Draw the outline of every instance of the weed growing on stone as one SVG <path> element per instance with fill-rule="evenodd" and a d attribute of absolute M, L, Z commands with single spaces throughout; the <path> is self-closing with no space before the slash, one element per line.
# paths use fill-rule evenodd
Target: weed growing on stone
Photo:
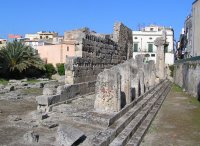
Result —
<path fill-rule="evenodd" d="M 177 92 L 183 92 L 181 87 L 175 84 L 173 84 L 172 89 L 172 91 Z"/>

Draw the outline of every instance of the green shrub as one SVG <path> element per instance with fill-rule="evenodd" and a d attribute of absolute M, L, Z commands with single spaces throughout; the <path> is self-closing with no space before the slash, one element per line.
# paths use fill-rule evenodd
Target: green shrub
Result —
<path fill-rule="evenodd" d="M 52 64 L 48 63 L 50 64 L 45 64 L 46 72 L 45 73 L 46 77 L 51 78 L 52 75 L 56 73 L 56 69 L 55 68 Z"/>
<path fill-rule="evenodd" d="M 24 75 L 23 79 L 24 77 L 28 78 L 32 78 L 30 79 L 35 78 L 40 78 L 45 76 L 45 70 L 41 70 L 34 67 L 31 67 L 29 68 L 23 73 Z"/>
<path fill-rule="evenodd" d="M 56 63 L 57 70 L 59 75 L 65 75 L 65 72 L 64 63 L 58 63 L 57 65 Z"/>
<path fill-rule="evenodd" d="M 170 76 L 173 77 L 174 73 L 174 65 L 170 65 L 169 68 L 171 72 L 170 71 Z"/>
<path fill-rule="evenodd" d="M 0 85 L 3 84 L 3 85 L 7 85 L 8 81 L 8 80 L 0 78 Z"/>

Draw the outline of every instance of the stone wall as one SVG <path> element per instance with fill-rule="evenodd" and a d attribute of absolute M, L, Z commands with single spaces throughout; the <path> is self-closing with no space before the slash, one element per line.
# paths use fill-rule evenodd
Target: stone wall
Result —
<path fill-rule="evenodd" d="M 154 62 L 144 63 L 144 56 L 138 55 L 135 60 L 131 59 L 123 63 L 113 67 L 110 69 L 106 69 L 98 75 L 96 83 L 96 87 L 95 91 L 96 97 L 94 108 L 95 107 L 96 111 L 101 112 L 116 112 L 120 111 L 123 107 L 130 103 L 136 98 L 137 98 L 145 92 L 150 89 L 156 84 L 155 79 L 156 81 L 156 71 Z"/>
<path fill-rule="evenodd" d="M 132 30 L 125 26 L 121 23 L 115 23 L 114 30 L 113 34 L 107 35 L 103 34 L 99 34 L 86 28 L 65 32 L 64 37 L 64 43 L 74 45 L 75 50 L 74 57 L 66 56 L 65 73 L 65 81 L 66 85 L 62 87 L 44 89 L 45 93 L 41 96 L 38 96 L 36 100 L 38 104 L 38 110 L 44 111 L 48 111 L 50 106 L 73 98 L 82 95 L 94 92 L 95 90 L 95 85 L 98 74 L 104 70 L 123 62 L 132 57 Z M 125 75 L 123 78 L 125 79 Z M 124 84 L 124 82 L 121 83 Z"/>
<path fill-rule="evenodd" d="M 188 61 L 176 63 L 174 66 L 175 66 L 174 71 L 174 82 L 184 89 L 190 94 L 200 99 L 200 60 L 196 60 L 198 61 Z"/>
<path fill-rule="evenodd" d="M 99 34 L 89 30 L 88 28 L 81 29 L 68 32 L 65 32 L 65 36 L 64 41 L 76 41 L 76 48 L 75 52 L 76 52 L 74 57 L 66 57 L 65 72 L 66 76 L 65 83 L 68 84 L 74 84 L 83 82 L 94 81 L 96 80 L 98 74 L 104 70 L 102 69 L 109 68 L 123 62 L 128 59 L 132 57 L 132 44 L 133 46 L 132 38 L 132 30 L 128 28 L 121 23 L 116 23 L 114 27 L 114 31 L 112 35 Z"/>

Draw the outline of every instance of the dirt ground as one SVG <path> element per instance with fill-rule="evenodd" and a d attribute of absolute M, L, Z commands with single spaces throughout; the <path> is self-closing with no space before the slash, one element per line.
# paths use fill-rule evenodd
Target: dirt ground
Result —
<path fill-rule="evenodd" d="M 154 120 L 148 131 L 146 136 L 145 136 L 143 141 L 140 146 L 200 146 L 200 102 L 198 102 L 195 98 L 190 96 L 183 92 L 178 87 L 174 85 L 171 91 L 168 95 L 161 108 Z"/>
<path fill-rule="evenodd" d="M 85 120 L 86 113 L 92 109 L 94 104 L 94 95 L 88 95 L 87 97 L 83 96 L 66 104 L 59 105 L 54 107 L 52 112 L 48 113 L 48 118 L 41 120 L 41 115 L 37 111 L 37 104 L 35 98 L 38 95 L 42 94 L 42 89 L 22 89 L 24 90 L 19 90 L 4 94 L 0 94 L 0 146 L 5 146 L 9 145 L 14 146 L 18 145 L 23 146 L 29 146 L 36 145 L 38 146 L 43 145 L 54 146 L 58 145 L 56 140 L 56 136 L 57 126 L 53 128 L 48 128 L 48 124 L 51 125 L 55 123 L 56 125 L 65 124 L 70 125 L 77 128 L 82 130 L 87 137 L 87 139 L 92 138 L 92 137 L 96 131 L 104 129 L 104 128 L 88 123 Z M 31 143 L 29 139 L 27 140 L 25 136 L 29 131 L 33 131 L 39 135 L 39 141 L 37 142 Z M 86 140 L 81 144 L 84 146 L 88 146 L 88 140 Z"/>
<path fill-rule="evenodd" d="M 12 122 L 11 123 L 8 121 L 12 121 L 15 117 L 16 116 L 22 117 L 28 113 L 34 110 L 36 110 L 37 107 L 35 98 L 34 97 L 42 93 L 42 90 L 40 89 L 35 89 L 33 93 L 33 89 L 26 89 L 20 92 L 27 92 L 30 93 L 29 95 L 26 93 L 26 97 L 25 95 L 24 98 L 19 99 L 13 98 L 9 99 L 3 98 L 7 95 L 5 94 L 0 94 L 0 145 L 6 145 L 14 141 L 16 141 L 21 137 L 22 137 L 25 132 L 26 132 L 26 128 L 22 128 L 20 127 L 14 126 Z M 16 94 L 14 91 L 13 94 Z"/>

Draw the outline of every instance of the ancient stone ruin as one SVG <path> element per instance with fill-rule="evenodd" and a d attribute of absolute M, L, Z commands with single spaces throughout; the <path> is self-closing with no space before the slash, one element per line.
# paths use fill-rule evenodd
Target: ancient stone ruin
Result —
<path fill-rule="evenodd" d="M 157 45 L 157 56 L 156 65 L 156 69 L 157 73 L 156 74 L 159 79 L 165 79 L 166 77 L 166 72 L 167 70 L 165 68 L 165 55 L 164 50 L 167 45 L 168 47 L 168 44 L 166 42 L 166 33 L 164 30 L 163 35 L 163 36 L 156 39 L 154 43 L 155 45 L 156 47 Z"/>
<path fill-rule="evenodd" d="M 35 117 L 40 117 L 40 126 L 55 130 L 46 137 L 42 137 L 38 140 L 40 144 L 48 144 L 47 140 L 56 145 L 81 145 L 85 146 L 94 145 L 94 146 L 139 145 L 145 133 L 169 91 L 172 84 L 166 79 L 164 57 L 164 50 L 166 39 L 164 36 L 156 40 L 155 44 L 158 48 L 158 59 L 156 63 L 152 61 L 146 62 L 143 55 L 138 55 L 134 60 L 132 57 L 132 49 L 133 45 L 132 38 L 132 31 L 121 23 L 116 23 L 114 27 L 114 33 L 109 35 L 99 34 L 86 28 L 72 31 L 65 33 L 65 41 L 74 44 L 76 49 L 75 52 L 76 56 L 66 58 L 65 71 L 65 85 L 51 84 L 45 85 L 43 89 L 43 95 L 37 97 L 38 108 L 38 112 Z"/>
<path fill-rule="evenodd" d="M 151 81 L 155 81 L 156 77 L 156 71 L 154 65 L 154 63 L 152 62 L 145 64 L 143 62 L 143 56 L 137 56 L 137 59 L 142 62 L 139 62 L 141 66 L 137 66 L 137 62 L 133 59 L 131 59 L 127 61 L 122 64 L 115 66 L 110 69 L 107 69 L 102 72 L 98 75 L 95 92 L 96 96 L 95 105 L 95 109 L 100 112 L 119 112 L 125 105 L 130 104 L 133 100 L 137 98 L 141 95 L 146 91 L 154 87 L 155 83 Z M 149 74 L 145 77 L 145 83 L 144 80 L 144 74 L 145 72 Z"/>
<path fill-rule="evenodd" d="M 87 28 L 75 30 L 69 32 L 65 32 L 64 39 L 65 42 L 73 42 L 76 47 L 75 52 L 75 57 L 67 57 L 65 67 L 65 81 L 66 85 L 62 88 L 64 89 L 61 94 L 55 93 L 50 96 L 44 94 L 44 95 L 37 98 L 38 104 L 39 104 L 38 108 L 41 109 L 47 110 L 49 105 L 64 101 L 68 99 L 78 95 L 82 95 L 96 91 L 95 90 L 95 86 L 97 75 L 105 69 L 116 65 L 122 63 L 128 59 L 132 58 L 132 49 L 133 43 L 132 34 L 132 30 L 127 27 L 121 23 L 116 23 L 114 26 L 114 30 L 113 34 L 108 35 L 95 33 L 96 32 L 91 31 Z"/>
<path fill-rule="evenodd" d="M 132 58 L 132 46 L 133 42 L 132 35 L 132 30 L 128 28 L 121 23 L 116 23 L 114 27 L 114 31 L 113 34 L 108 35 L 100 34 L 93 32 L 89 31 L 87 28 L 68 32 L 65 33 L 65 41 L 75 41 L 76 43 L 76 56 L 72 58 L 68 57 L 67 58 L 65 68 L 66 66 L 66 78 L 65 83 L 68 84 L 73 84 L 83 82 L 90 82 L 95 81 L 98 74 L 99 73 L 105 68 L 109 68 L 114 65 L 121 63 L 130 58 Z"/>

